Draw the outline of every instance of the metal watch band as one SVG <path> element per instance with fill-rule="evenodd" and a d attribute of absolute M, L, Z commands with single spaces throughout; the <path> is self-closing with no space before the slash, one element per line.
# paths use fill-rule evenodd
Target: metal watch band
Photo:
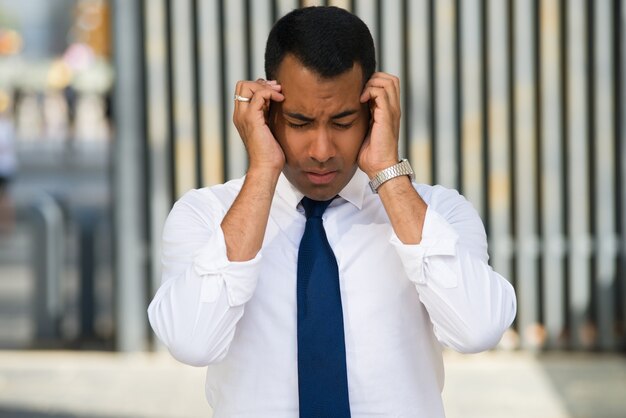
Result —
<path fill-rule="evenodd" d="M 394 165 L 377 173 L 374 177 L 369 183 L 369 185 L 373 193 L 378 193 L 378 189 L 381 185 L 387 181 L 396 177 L 407 175 L 414 181 L 414 173 L 410 164 L 407 159 L 402 159 L 401 161 Z"/>

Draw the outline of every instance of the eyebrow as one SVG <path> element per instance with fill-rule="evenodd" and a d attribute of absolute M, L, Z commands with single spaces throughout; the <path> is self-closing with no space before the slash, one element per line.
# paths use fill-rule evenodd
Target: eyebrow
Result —
<path fill-rule="evenodd" d="M 305 122 L 311 122 L 315 119 L 296 112 L 282 112 L 287 116 Z M 341 119 L 348 116 L 358 113 L 358 110 L 352 109 L 343 111 L 330 117 L 332 119 Z"/>

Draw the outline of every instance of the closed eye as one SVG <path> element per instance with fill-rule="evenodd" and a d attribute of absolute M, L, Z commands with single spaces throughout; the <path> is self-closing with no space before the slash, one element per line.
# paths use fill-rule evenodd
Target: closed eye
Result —
<path fill-rule="evenodd" d="M 287 121 L 287 125 L 291 128 L 297 129 L 301 129 L 309 125 L 311 123 L 306 122 L 302 123 L 294 123 Z"/>
<path fill-rule="evenodd" d="M 335 126 L 340 129 L 347 129 L 351 127 L 354 123 L 355 122 L 345 123 L 339 123 L 335 122 L 334 125 Z"/>

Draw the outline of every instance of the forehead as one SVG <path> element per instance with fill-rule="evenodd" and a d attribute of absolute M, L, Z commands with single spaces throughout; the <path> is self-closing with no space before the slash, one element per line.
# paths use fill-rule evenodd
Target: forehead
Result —
<path fill-rule="evenodd" d="M 359 100 L 363 87 L 362 72 L 360 67 L 357 63 L 349 70 L 335 77 L 329 78 L 323 78 L 313 71 L 305 67 L 293 56 L 287 55 L 279 66 L 277 73 L 277 80 L 281 85 L 285 100 L 282 105 L 285 111 L 302 113 L 311 116 L 357 108 L 361 105 Z"/>

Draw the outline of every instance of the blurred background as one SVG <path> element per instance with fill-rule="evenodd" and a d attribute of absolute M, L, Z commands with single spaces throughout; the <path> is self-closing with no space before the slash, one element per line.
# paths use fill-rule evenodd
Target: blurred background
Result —
<path fill-rule="evenodd" d="M 477 208 L 489 235 L 491 264 L 517 287 L 518 319 L 493 353 L 461 357 L 447 352 L 448 373 L 445 397 L 450 417 L 626 417 L 626 105 L 626 6 L 622 0 L 357 0 L 339 1 L 245 0 L 0 0 L 0 417 L 103 416 L 211 416 L 202 394 L 202 371 L 173 363 L 148 328 L 146 309 L 160 282 L 160 240 L 162 225 L 174 201 L 191 188 L 210 186 L 246 173 L 245 151 L 231 121 L 235 81 L 263 77 L 264 42 L 274 21 L 292 9 L 310 5 L 334 5 L 354 11 L 369 25 L 377 45 L 379 69 L 400 76 L 402 83 L 401 155 L 409 157 L 420 181 L 459 189 Z"/>

